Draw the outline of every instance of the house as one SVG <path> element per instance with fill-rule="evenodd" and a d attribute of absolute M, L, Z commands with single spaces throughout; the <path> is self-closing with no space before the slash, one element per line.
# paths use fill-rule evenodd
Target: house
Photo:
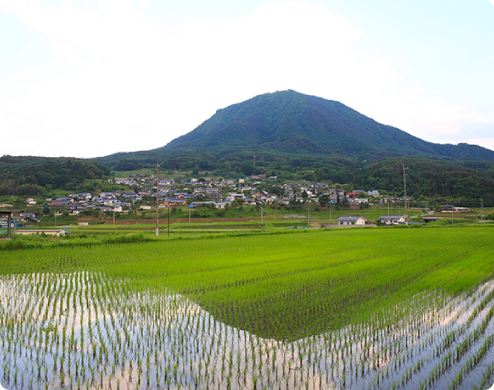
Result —
<path fill-rule="evenodd" d="M 24 222 L 37 221 L 36 216 L 34 213 L 24 212 L 22 213 L 20 213 L 18 218 L 17 219 L 18 222 Z"/>
<path fill-rule="evenodd" d="M 209 195 L 211 199 L 213 199 L 217 200 L 222 199 L 222 195 L 220 190 L 218 189 L 211 189 L 211 191 L 209 191 Z"/>
<path fill-rule="evenodd" d="M 76 194 L 70 194 L 68 197 L 75 200 L 87 200 L 91 198 L 91 194 L 89 193 L 80 193 Z"/>
<path fill-rule="evenodd" d="M 48 207 L 53 208 L 60 207 L 64 207 L 66 204 L 67 203 L 61 200 L 55 200 L 48 204 Z"/>
<path fill-rule="evenodd" d="M 36 201 L 32 198 L 27 198 L 26 200 L 26 204 L 29 205 L 36 205 Z"/>
<path fill-rule="evenodd" d="M 383 215 L 378 218 L 379 222 L 383 225 L 396 225 L 407 222 L 406 221 L 406 219 L 404 215 Z"/>
<path fill-rule="evenodd" d="M 78 216 L 79 212 L 83 211 L 87 209 L 87 206 L 83 204 L 78 203 L 74 203 L 67 206 L 67 211 Z"/>
<path fill-rule="evenodd" d="M 117 203 L 119 202 L 115 199 L 102 199 L 104 206 L 108 206 L 109 207 L 113 206 Z"/>
<path fill-rule="evenodd" d="M 115 181 L 116 184 L 127 185 L 128 183 L 128 179 L 126 178 L 117 178 L 116 176 Z"/>
<path fill-rule="evenodd" d="M 139 195 L 135 193 L 126 193 L 121 196 L 124 199 L 138 200 L 137 199 Z"/>
<path fill-rule="evenodd" d="M 439 210 L 442 212 L 469 212 L 470 210 L 469 208 L 465 207 L 455 207 L 452 205 L 445 205 Z"/>
<path fill-rule="evenodd" d="M 173 192 L 173 197 L 177 198 L 178 199 L 187 199 L 187 195 L 189 195 L 185 192 L 175 192 L 174 194 Z"/>
<path fill-rule="evenodd" d="M 245 199 L 245 195 L 243 194 L 231 194 L 225 199 L 228 201 L 242 200 Z"/>
<path fill-rule="evenodd" d="M 348 192 L 347 195 L 348 198 L 356 199 L 360 197 L 360 195 L 364 193 L 364 191 L 360 190 L 353 190 L 355 191 Z"/>
<path fill-rule="evenodd" d="M 109 192 L 103 192 L 99 194 L 99 197 L 102 198 L 112 198 L 114 199 L 115 197 L 113 193 Z"/>
<path fill-rule="evenodd" d="M 363 226 L 367 223 L 369 222 L 366 217 L 360 216 L 341 216 L 341 217 L 337 219 L 338 225 L 345 226 Z"/>
<path fill-rule="evenodd" d="M 34 213 L 26 212 L 22 212 L 21 214 L 20 212 L 20 217 L 21 217 L 25 219 L 36 219 L 36 214 Z"/>
<path fill-rule="evenodd" d="M 274 203 L 285 205 L 289 205 L 290 203 L 290 199 L 286 198 L 281 198 L 283 199 L 278 199 L 274 200 Z"/>
<path fill-rule="evenodd" d="M 71 203 L 75 201 L 72 198 L 68 197 L 58 197 L 58 198 L 54 200 L 56 201 L 60 201 L 65 202 L 65 204 Z"/>
<path fill-rule="evenodd" d="M 165 198 L 162 203 L 161 205 L 164 206 L 183 206 L 187 205 L 187 201 L 186 199 L 170 198 Z"/>

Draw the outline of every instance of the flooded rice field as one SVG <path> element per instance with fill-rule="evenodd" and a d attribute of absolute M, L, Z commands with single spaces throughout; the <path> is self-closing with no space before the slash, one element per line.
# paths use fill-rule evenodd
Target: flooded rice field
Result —
<path fill-rule="evenodd" d="M 167 389 L 489 389 L 494 377 L 494 282 L 486 283 L 464 295 L 451 297 L 439 293 L 417 296 L 394 309 L 408 314 L 397 324 L 381 326 L 380 314 L 363 323 L 353 324 L 346 328 L 292 341 L 261 338 L 244 330 L 225 325 L 188 298 L 164 290 L 160 292 L 136 292 L 123 281 L 108 279 L 102 273 L 79 272 L 63 274 L 8 275 L 0 277 L 0 384 L 7 389 L 97 388 L 128 389 L 162 388 Z M 413 311 L 403 309 L 410 306 L 421 308 Z"/>

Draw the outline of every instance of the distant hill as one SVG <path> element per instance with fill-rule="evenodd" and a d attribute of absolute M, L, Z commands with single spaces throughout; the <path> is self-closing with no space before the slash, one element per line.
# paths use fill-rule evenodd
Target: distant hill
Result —
<path fill-rule="evenodd" d="M 463 144 L 455 145 L 445 145 L 428 142 L 393 127 L 381 124 L 363 115 L 341 103 L 288 90 L 260 95 L 241 103 L 219 110 L 209 119 L 192 131 L 170 142 L 163 151 L 175 151 L 186 152 L 191 151 L 224 152 L 239 151 L 295 153 L 303 154 L 308 153 L 374 159 L 386 157 L 409 156 L 444 157 L 461 160 L 494 160 L 494 151 L 474 145 Z"/>
<path fill-rule="evenodd" d="M 14 194 L 23 195 L 34 195 L 43 192 L 44 189 L 66 189 L 81 190 L 81 186 L 85 180 L 92 179 L 103 179 L 110 175 L 110 169 L 106 166 L 100 163 L 84 159 L 68 158 L 64 157 L 58 158 L 37 157 L 29 156 L 20 156 L 16 157 L 5 155 L 0 158 L 0 195 Z"/>

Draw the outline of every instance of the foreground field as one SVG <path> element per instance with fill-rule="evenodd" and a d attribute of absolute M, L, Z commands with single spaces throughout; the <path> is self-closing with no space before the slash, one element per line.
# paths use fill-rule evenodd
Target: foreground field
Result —
<path fill-rule="evenodd" d="M 494 328 L 492 323 L 494 254 L 492 227 L 473 228 L 403 229 L 358 229 L 102 246 L 91 248 L 60 248 L 2 252 L 0 260 L 0 323 L 1 355 L 0 380 L 6 388 L 98 387 L 141 388 L 350 388 L 436 388 L 486 386 L 492 374 Z"/>

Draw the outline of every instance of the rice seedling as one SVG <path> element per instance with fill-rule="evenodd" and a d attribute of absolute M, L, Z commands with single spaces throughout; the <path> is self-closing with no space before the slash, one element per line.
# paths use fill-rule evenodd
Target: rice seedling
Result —
<path fill-rule="evenodd" d="M 451 388 L 485 386 L 492 377 L 494 288 L 489 228 L 427 230 L 428 237 L 421 230 L 353 231 L 281 236 L 197 240 L 194 246 L 181 242 L 110 245 L 82 250 L 67 247 L 2 253 L 0 263 L 0 377 L 5 388 L 41 388 L 63 386 L 73 388 L 269 388 L 347 388 Z M 457 245 L 442 245 L 443 240 L 454 240 Z M 19 258 L 36 259 L 23 265 Z M 404 234 L 409 241 L 402 243 Z"/>

